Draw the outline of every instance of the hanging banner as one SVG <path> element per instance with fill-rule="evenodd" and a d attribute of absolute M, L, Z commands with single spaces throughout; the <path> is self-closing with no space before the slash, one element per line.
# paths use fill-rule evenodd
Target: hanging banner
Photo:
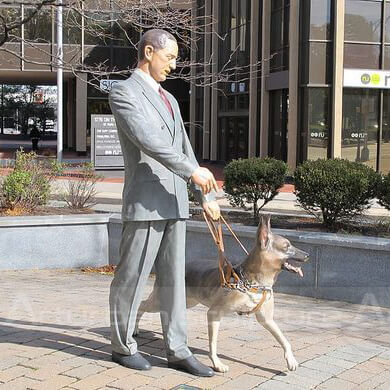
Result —
<path fill-rule="evenodd" d="M 390 71 L 377 70 L 355 69 L 344 69 L 344 87 L 367 88 L 390 89 Z"/>

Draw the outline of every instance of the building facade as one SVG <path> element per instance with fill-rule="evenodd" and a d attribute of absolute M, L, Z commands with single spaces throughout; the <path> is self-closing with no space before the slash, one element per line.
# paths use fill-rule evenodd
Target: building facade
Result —
<path fill-rule="evenodd" d="M 292 169 L 305 159 L 338 158 L 361 162 L 385 173 L 390 169 L 390 1 L 373 0 L 200 0 L 194 5 L 193 12 L 199 16 L 212 15 L 221 40 L 214 34 L 206 34 L 204 44 L 193 51 L 194 60 L 204 58 L 206 63 L 205 78 L 211 73 L 223 72 L 228 61 L 239 70 L 229 80 L 217 83 L 217 78 L 205 88 L 191 88 L 191 138 L 199 158 L 217 161 L 228 161 L 235 158 L 258 156 L 271 156 L 286 161 Z"/>
<path fill-rule="evenodd" d="M 168 81 L 166 87 L 178 97 L 197 157 L 201 160 L 225 162 L 238 158 L 271 156 L 286 161 L 291 168 L 308 159 L 339 157 L 361 162 L 383 172 L 390 171 L 390 1 L 384 0 L 193 0 L 191 5 L 194 24 L 199 24 L 204 31 L 192 45 L 191 60 L 199 65 L 191 67 L 191 85 L 183 81 Z M 50 53 L 55 53 L 55 10 L 49 6 L 39 17 L 21 27 L 15 34 L 21 38 L 9 41 L 5 46 L 17 51 L 20 57 L 0 51 L 0 84 L 56 85 L 56 70 L 41 63 L 50 62 Z M 64 84 L 64 148 L 82 154 L 89 153 L 90 114 L 110 114 L 106 93 L 92 86 L 100 79 L 65 71 Z M 111 68 L 124 69 L 136 65 L 136 53 L 123 37 L 124 30 L 114 30 L 112 39 L 104 40 L 90 32 L 88 18 L 76 24 L 82 28 L 67 28 L 64 32 L 64 55 L 70 62 L 77 53 L 83 63 L 90 66 L 103 62 Z M 24 15 L 30 12 L 26 5 L 13 7 L 13 11 Z M 129 30 L 128 34 L 136 41 L 140 33 Z M 92 13 L 95 2 L 87 2 Z M 0 6 L 0 12 L 10 7 Z"/>

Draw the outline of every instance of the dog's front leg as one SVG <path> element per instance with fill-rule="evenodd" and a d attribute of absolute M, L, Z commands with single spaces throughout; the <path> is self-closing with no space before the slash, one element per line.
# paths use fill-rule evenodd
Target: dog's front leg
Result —
<path fill-rule="evenodd" d="M 290 344 L 283 334 L 273 318 L 274 300 L 273 295 L 270 300 L 258 311 L 255 314 L 258 322 L 266 329 L 272 334 L 282 347 L 284 351 L 284 356 L 286 360 L 289 371 L 295 371 L 299 365 L 292 352 L 292 349 Z"/>
<path fill-rule="evenodd" d="M 218 372 L 226 372 L 230 369 L 228 366 L 222 363 L 217 355 L 217 341 L 220 323 L 221 317 L 220 313 L 210 308 L 207 313 L 208 324 L 209 344 L 209 356 L 212 362 L 214 370 Z"/>

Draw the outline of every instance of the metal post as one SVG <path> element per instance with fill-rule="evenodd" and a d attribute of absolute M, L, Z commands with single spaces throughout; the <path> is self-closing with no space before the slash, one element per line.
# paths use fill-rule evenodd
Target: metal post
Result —
<path fill-rule="evenodd" d="M 60 163 L 63 158 L 63 68 L 62 70 L 63 62 L 63 30 L 62 26 L 63 20 L 62 13 L 63 11 L 62 0 L 58 0 L 57 15 L 57 159 Z"/>

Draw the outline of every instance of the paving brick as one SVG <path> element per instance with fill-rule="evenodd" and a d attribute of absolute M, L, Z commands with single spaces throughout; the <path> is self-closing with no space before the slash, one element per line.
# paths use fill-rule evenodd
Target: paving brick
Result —
<path fill-rule="evenodd" d="M 35 384 L 32 388 L 35 390 L 53 390 L 62 389 L 70 385 L 77 380 L 76 378 L 72 378 L 61 375 L 54 375 L 48 379 L 38 384 Z"/>
<path fill-rule="evenodd" d="M 325 390 L 345 390 L 354 389 L 356 386 L 356 384 L 351 382 L 347 381 L 337 378 L 332 378 L 322 383 L 319 387 L 318 385 L 318 389 Z"/>
<path fill-rule="evenodd" d="M 3 385 L 0 386 L 1 390 L 22 390 L 33 389 L 41 384 L 41 382 L 28 378 L 22 377 L 11 381 Z"/>
<path fill-rule="evenodd" d="M 271 379 L 280 381 L 293 385 L 306 388 L 312 388 L 315 386 L 320 384 L 320 383 L 324 381 L 320 378 L 316 378 L 301 376 L 298 374 L 292 373 L 288 373 L 275 376 Z"/>
<path fill-rule="evenodd" d="M 69 366 L 66 372 L 64 372 L 64 375 L 75 378 L 82 379 L 106 370 L 102 367 L 96 364 L 87 364 L 76 368 L 69 370 Z"/>
<path fill-rule="evenodd" d="M 365 362 L 364 362 L 355 366 L 354 368 L 358 370 L 360 370 L 377 374 L 381 373 L 389 369 L 389 367 L 388 366 L 377 361 L 370 360 Z"/>
<path fill-rule="evenodd" d="M 222 384 L 222 385 L 218 387 L 221 388 L 228 390 L 238 390 L 236 389 L 244 390 L 251 389 L 258 385 L 262 383 L 266 380 L 266 378 L 253 375 L 245 374 L 244 374 L 228 382 Z"/>
<path fill-rule="evenodd" d="M 356 366 L 358 364 L 357 363 L 346 360 L 328 356 L 329 355 L 324 355 L 311 360 L 314 362 L 318 362 L 326 364 L 330 364 L 341 368 L 348 369 L 349 369 Z"/>
<path fill-rule="evenodd" d="M 21 377 L 29 374 L 34 371 L 32 369 L 17 365 L 12 367 L 5 370 L 0 371 L 0 382 L 4 382 L 2 383 L 8 382 L 17 378 Z"/>
<path fill-rule="evenodd" d="M 38 380 L 44 380 L 48 379 L 69 369 L 69 367 L 59 364 L 49 364 L 41 368 L 33 370 L 30 370 L 30 372 L 27 376 L 30 378 Z"/>
<path fill-rule="evenodd" d="M 100 374 L 93 375 L 80 380 L 76 382 L 72 383 L 71 387 L 81 390 L 94 390 L 106 385 L 116 380 L 112 377 L 104 374 L 105 373 L 98 373 Z"/>
<path fill-rule="evenodd" d="M 337 366 L 325 363 L 317 362 L 313 360 L 302 363 L 302 367 L 306 367 L 333 374 L 334 375 L 340 374 L 342 372 L 346 370 L 342 368 Z"/>
<path fill-rule="evenodd" d="M 221 374 L 218 374 L 213 377 L 209 378 L 198 378 L 194 380 L 187 383 L 187 385 L 200 388 L 201 389 L 212 389 L 220 386 L 229 382 L 230 378 L 227 377 Z"/>
<path fill-rule="evenodd" d="M 304 390 L 304 388 L 290 384 L 275 380 L 269 380 L 265 382 L 256 387 L 252 388 L 255 390 Z"/>
<path fill-rule="evenodd" d="M 155 379 L 151 382 L 150 381 L 151 386 L 154 386 L 163 389 L 171 389 L 181 384 L 185 384 L 191 381 L 191 378 L 186 377 L 181 375 L 173 374 L 171 374 L 161 378 Z"/>
<path fill-rule="evenodd" d="M 340 378 L 344 380 L 358 384 L 360 384 L 366 381 L 375 375 L 375 373 L 370 373 L 366 371 L 355 369 L 350 369 L 338 375 L 338 378 Z"/>
<path fill-rule="evenodd" d="M 153 378 L 148 377 L 138 374 L 132 374 L 128 376 L 111 382 L 110 381 L 109 387 L 114 387 L 118 389 L 125 390 L 129 390 L 137 388 L 141 386 L 149 385 L 149 383 L 153 381 Z"/>

